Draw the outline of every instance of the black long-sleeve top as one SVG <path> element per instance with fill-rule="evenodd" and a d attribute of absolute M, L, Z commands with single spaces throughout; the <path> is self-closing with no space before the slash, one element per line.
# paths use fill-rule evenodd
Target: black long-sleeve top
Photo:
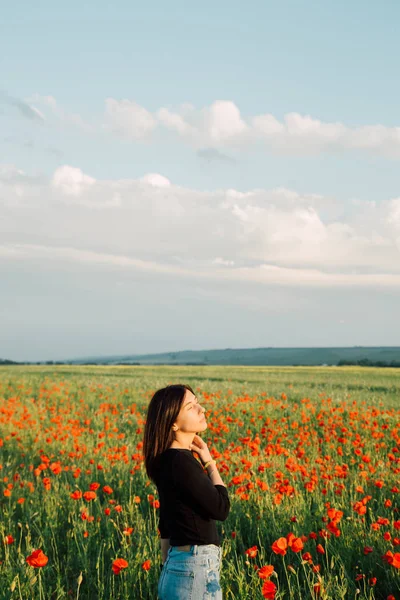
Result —
<path fill-rule="evenodd" d="M 170 546 L 177 546 L 191 544 L 203 545 L 208 544 L 220 545 L 221 540 L 218 534 L 215 521 L 223 521 L 227 518 L 230 508 L 230 502 L 226 487 L 222 485 L 214 485 L 201 465 L 190 450 L 174 448 L 169 448 L 158 457 L 155 478 L 160 501 L 159 527 L 161 538 L 170 538 Z"/>

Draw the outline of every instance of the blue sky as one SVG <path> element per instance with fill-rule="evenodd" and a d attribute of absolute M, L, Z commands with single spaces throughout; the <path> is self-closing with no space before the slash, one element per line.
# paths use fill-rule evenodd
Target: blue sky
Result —
<path fill-rule="evenodd" d="M 400 255 L 400 144 L 398 59 L 400 6 L 396 1 L 370 4 L 359 2 L 208 2 L 194 4 L 173 0 L 168 3 L 152 1 L 139 5 L 129 2 L 39 3 L 20 2 L 3 8 L 0 29 L 0 265 L 2 282 L 0 357 L 37 359 L 80 355 L 206 348 L 284 345 L 396 345 L 400 331 L 394 308 L 399 299 Z M 368 315 L 368 327 L 357 308 L 362 302 Z M 153 294 L 161 299 L 152 305 Z"/>

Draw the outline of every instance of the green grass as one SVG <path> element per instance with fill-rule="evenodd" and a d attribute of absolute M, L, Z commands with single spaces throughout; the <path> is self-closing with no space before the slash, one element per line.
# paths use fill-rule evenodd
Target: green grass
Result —
<path fill-rule="evenodd" d="M 391 491 L 399 483 L 400 381 L 398 370 L 348 367 L 239 367 L 143 366 L 130 367 L 82 366 L 0 367 L 0 514 L 0 599 L 41 599 L 155 599 L 161 559 L 157 532 L 158 512 L 148 499 L 148 494 L 157 498 L 157 490 L 146 478 L 141 457 L 141 445 L 146 408 L 154 390 L 171 383 L 189 383 L 199 394 L 209 414 L 209 427 L 203 436 L 210 448 L 222 454 L 217 461 L 231 497 L 231 512 L 226 522 L 217 524 L 223 539 L 223 566 L 220 577 L 225 600 L 262 599 L 262 582 L 255 568 L 272 563 L 275 569 L 276 599 L 314 598 L 313 586 L 321 580 L 323 600 L 359 598 L 365 600 L 386 600 L 390 593 L 400 600 L 399 570 L 381 560 L 387 550 L 400 552 L 400 546 L 392 543 L 398 533 L 392 524 L 400 518 L 399 494 Z M 326 529 L 327 503 L 343 512 L 339 537 L 317 538 L 327 552 L 323 555 L 316 554 L 316 542 L 309 538 L 300 554 L 289 551 L 285 558 L 273 553 L 270 546 L 278 538 L 293 532 L 297 537 Z M 26 556 L 40 547 L 50 559 L 45 567 L 36 570 L 26 564 Z M 73 500 L 69 495 L 76 489 L 85 492 L 94 481 L 100 484 L 95 501 Z M 130 565 L 116 577 L 111 569 L 113 559 L 125 558 Z M 356 514 L 353 504 L 370 494 L 365 517 Z M 300 556 L 307 550 L 321 570 L 317 573 Z M 390 525 L 372 528 L 380 516 L 388 518 Z M 314 472 L 317 481 L 312 492 L 305 489 Z M 244 551 L 257 545 L 257 556 L 249 559 Z M 290 485 L 295 489 L 292 496 L 278 490 Z M 101 489 L 109 484 L 115 492 L 109 497 Z M 55 475 L 49 466 L 60 463 L 62 471 Z M 347 464 L 346 478 L 334 469 Z M 363 546 L 373 546 L 374 552 L 364 557 Z M 122 532 L 127 526 L 135 529 L 129 537 Z M 49 477 L 51 488 L 47 491 L 42 479 Z M 241 483 L 231 482 L 238 474 L 245 477 Z M 9 498 L 3 494 L 9 484 L 13 485 Z M 10 545 L 4 541 L 9 534 L 16 540 Z M 149 571 L 142 568 L 146 560 L 152 561 Z M 371 576 L 378 578 L 375 586 L 367 583 Z M 384 531 L 390 531 L 392 540 L 383 539 Z M 83 511 L 94 520 L 81 519 Z M 34 471 L 41 465 L 48 465 L 42 472 Z M 260 489 L 258 481 L 268 486 L 268 490 Z M 357 572 L 366 576 L 356 582 Z"/>

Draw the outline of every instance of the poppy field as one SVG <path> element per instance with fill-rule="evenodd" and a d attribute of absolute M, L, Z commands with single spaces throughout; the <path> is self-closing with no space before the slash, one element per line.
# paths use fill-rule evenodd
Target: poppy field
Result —
<path fill-rule="evenodd" d="M 395 369 L 316 367 L 126 367 L 22 366 L 0 368 L 0 598 L 24 600 L 109 600 L 156 600 L 161 558 L 158 524 L 159 505 L 157 490 L 144 473 L 142 442 L 146 408 L 154 391 L 171 383 L 190 384 L 206 410 L 208 428 L 203 434 L 230 494 L 231 510 L 227 520 L 217 526 L 223 540 L 221 583 L 224 600 L 320 599 L 400 600 L 400 372 Z"/>

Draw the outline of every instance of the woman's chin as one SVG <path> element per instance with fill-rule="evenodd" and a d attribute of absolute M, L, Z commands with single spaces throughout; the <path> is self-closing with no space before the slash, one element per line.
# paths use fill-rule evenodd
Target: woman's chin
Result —
<path fill-rule="evenodd" d="M 201 432 L 206 430 L 208 426 L 206 421 L 205 421 L 201 424 L 202 428 L 197 431 L 197 434 L 200 434 Z"/>

